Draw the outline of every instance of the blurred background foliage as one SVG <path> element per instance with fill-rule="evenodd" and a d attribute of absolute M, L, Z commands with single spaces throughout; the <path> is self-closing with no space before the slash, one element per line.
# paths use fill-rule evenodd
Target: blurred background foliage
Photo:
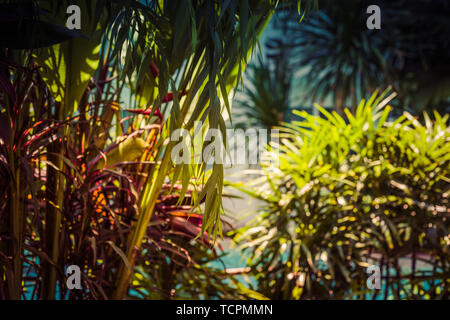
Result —
<path fill-rule="evenodd" d="M 376 89 L 381 91 L 390 86 L 398 95 L 393 104 L 392 116 L 399 116 L 405 110 L 420 117 L 423 110 L 436 110 L 442 114 L 450 112 L 450 84 L 449 80 L 450 42 L 448 35 L 450 31 L 450 4 L 449 0 L 385 1 L 346 0 L 340 1 L 322 0 L 320 4 L 320 10 L 314 11 L 299 25 L 297 16 L 293 10 L 280 11 L 274 18 L 266 39 L 266 48 L 262 54 L 266 57 L 266 66 L 288 54 L 289 58 L 274 73 L 287 69 L 292 75 L 292 83 L 288 86 L 284 86 L 285 92 L 290 92 L 290 106 L 315 112 L 313 103 L 318 102 L 329 110 L 333 109 L 343 116 L 343 108 L 350 105 L 355 107 L 361 99 L 372 94 Z M 268 117 L 272 113 L 266 111 L 256 102 L 264 98 L 263 93 L 256 98 L 248 93 L 247 86 L 242 92 L 247 102 L 242 104 L 239 100 L 235 101 L 236 109 L 248 110 L 247 104 L 251 104 L 253 109 L 266 114 L 255 117 L 260 118 Z M 369 30 L 366 26 L 367 17 L 366 8 L 374 3 L 381 8 L 381 30 Z M 251 82 L 257 87 L 263 87 L 261 79 L 255 81 L 249 76 Z M 283 111 L 283 104 L 279 104 L 271 110 L 279 109 Z M 266 80 L 266 87 L 271 83 Z"/>
<path fill-rule="evenodd" d="M 272 59 L 265 61 L 260 57 L 257 63 L 251 64 L 247 70 L 249 76 L 248 81 L 243 89 L 243 94 L 234 101 L 239 106 L 236 110 L 233 115 L 234 126 L 238 128 L 245 128 L 260 127 L 268 129 L 281 125 L 285 121 L 286 121 L 290 111 L 290 95 L 292 87 L 293 74 L 289 64 L 289 51 L 284 49 L 283 53 Z"/>

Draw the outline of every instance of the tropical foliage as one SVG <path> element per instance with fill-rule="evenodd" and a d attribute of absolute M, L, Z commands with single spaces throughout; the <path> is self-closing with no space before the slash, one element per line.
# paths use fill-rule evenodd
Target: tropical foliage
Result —
<path fill-rule="evenodd" d="M 423 11 L 425 16 L 442 10 L 430 36 L 419 31 L 422 21 L 418 18 L 414 35 L 408 34 L 402 4 L 386 7 L 394 31 L 392 39 L 374 32 L 352 33 L 356 22 L 351 19 L 357 1 L 327 3 L 323 12 L 303 18 L 319 1 L 205 0 L 50 1 L 12 0 L 0 6 L 0 110 L 0 299 L 153 299 L 378 298 L 449 298 L 449 232 L 450 140 L 447 115 L 425 113 L 420 121 L 407 113 L 395 119 L 388 104 L 391 99 L 376 95 L 356 106 L 356 100 L 382 84 L 392 86 L 410 109 L 419 110 L 435 105 L 444 111 L 448 104 L 447 72 L 448 32 L 442 0 Z M 171 158 L 177 142 L 169 138 L 179 128 L 205 135 L 217 128 L 226 136 L 225 119 L 231 115 L 231 100 L 263 31 L 276 9 L 295 13 L 295 24 L 306 23 L 299 36 L 291 20 L 284 27 L 300 40 L 276 39 L 269 42 L 268 66 L 261 62 L 249 69 L 254 86 L 245 89 L 244 117 L 256 119 L 250 124 L 271 128 L 287 120 L 295 67 L 308 68 L 306 91 L 313 100 L 325 98 L 327 91 L 334 93 L 338 113 L 319 108 L 320 117 L 296 110 L 299 120 L 283 126 L 281 144 L 268 147 L 268 155 L 281 165 L 263 167 L 262 176 L 251 184 L 235 186 L 264 202 L 254 222 L 235 232 L 223 214 L 224 168 L 219 164 L 208 165 L 208 158 L 189 164 L 175 164 Z M 221 262 L 225 252 L 216 240 L 224 234 L 233 236 L 250 258 L 250 274 L 256 282 L 244 284 L 237 270 L 227 270 Z M 365 289 L 366 267 L 371 263 L 383 266 L 383 290 L 370 295 Z M 75 4 L 82 9 L 81 31 L 65 29 L 67 6 Z M 71 264 L 81 267 L 82 289 L 68 290 L 66 270 Z M 307 60 L 295 61 L 290 54 L 300 48 Z M 351 110 L 342 108 L 347 100 L 355 102 Z M 420 12 L 425 0 L 411 7 Z M 213 142 L 205 141 L 202 152 Z M 343 20 L 336 29 L 335 19 Z"/>
<path fill-rule="evenodd" d="M 170 298 L 187 295 L 202 297 L 229 297 L 229 284 L 219 279 L 215 286 L 197 285 L 193 289 L 189 277 L 194 275 L 197 283 L 206 276 L 210 284 L 216 271 L 198 272 L 209 260 L 218 258 L 211 242 L 225 229 L 221 219 L 222 203 L 223 168 L 219 164 L 210 169 L 204 164 L 174 166 L 170 158 L 173 143 L 166 140 L 176 128 L 192 130 L 195 120 L 206 120 L 206 128 L 225 130 L 223 113 L 230 112 L 229 97 L 238 81 L 260 33 L 276 8 L 291 3 L 287 1 L 101 1 L 12 1 L 2 7 L 2 14 L 15 36 L 2 38 L 0 62 L 0 118 L 1 124 L 0 187 L 2 194 L 0 205 L 0 297 L 11 299 L 29 298 L 118 299 L 133 297 L 148 298 Z M 66 291 L 65 268 L 73 263 L 83 270 L 83 290 Z M 83 15 L 81 32 L 71 32 L 64 27 L 67 6 L 78 4 Z M 310 9 L 314 1 L 302 1 L 301 13 Z"/>
<path fill-rule="evenodd" d="M 248 67 L 246 71 L 248 75 L 247 84 L 241 92 L 242 96 L 234 101 L 237 103 L 233 105 L 236 111 L 234 114 L 234 123 L 235 127 L 251 128 L 256 126 L 268 129 L 280 125 L 286 118 L 289 114 L 290 106 L 290 95 L 292 87 L 292 73 L 289 62 L 289 51 L 284 50 L 279 55 L 268 57 L 265 63 L 260 57 L 257 63 L 253 63 Z"/>
<path fill-rule="evenodd" d="M 378 1 L 374 3 L 362 0 L 334 1 L 321 1 L 319 10 L 311 14 L 302 24 L 298 24 L 295 16 L 288 12 L 276 20 L 280 31 L 275 40 L 284 39 L 284 49 L 292 50 L 292 66 L 298 73 L 299 86 L 304 90 L 304 103 L 313 103 L 317 101 L 326 101 L 342 115 L 344 106 L 350 104 L 355 107 L 358 101 L 378 89 L 382 90 L 390 84 L 399 95 L 396 106 L 418 114 L 427 109 L 435 109 L 443 113 L 448 112 L 450 94 L 448 65 L 450 48 L 449 38 L 450 26 L 448 18 L 450 8 L 446 0 L 429 1 L 425 0 L 409 1 Z M 365 10 L 372 4 L 378 4 L 381 9 L 381 29 L 369 30 L 366 26 L 368 15 Z"/>
<path fill-rule="evenodd" d="M 425 112 L 423 124 L 406 112 L 394 121 L 387 121 L 391 109 L 387 104 L 390 98 L 374 95 L 368 101 L 362 100 L 354 114 L 345 108 L 345 117 L 329 112 L 317 105 L 322 115 L 314 116 L 302 111 L 293 111 L 302 119 L 282 127 L 283 134 L 279 145 L 273 145 L 269 154 L 279 158 L 279 166 L 263 167 L 262 177 L 246 185 L 235 184 L 236 187 L 263 202 L 254 221 L 235 233 L 235 239 L 243 250 L 249 254 L 250 272 L 258 282 L 253 289 L 270 298 L 277 299 L 340 299 L 345 298 L 448 299 L 450 271 L 449 201 L 450 183 L 450 130 L 448 124 L 448 115 L 442 116 L 434 112 L 434 123 Z M 366 285 L 367 267 L 372 264 L 382 266 L 382 290 L 369 290 Z"/>

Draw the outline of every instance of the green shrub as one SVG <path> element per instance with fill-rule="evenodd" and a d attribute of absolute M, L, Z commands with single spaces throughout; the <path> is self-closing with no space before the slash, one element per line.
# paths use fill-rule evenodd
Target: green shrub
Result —
<path fill-rule="evenodd" d="M 273 146 L 270 154 L 275 158 L 279 150 L 279 167 L 263 167 L 264 177 L 250 187 L 241 185 L 236 187 L 265 202 L 253 222 L 238 231 L 234 238 L 250 255 L 249 261 L 252 272 L 258 281 L 256 290 L 269 298 L 280 299 L 337 299 L 344 298 L 447 299 L 450 275 L 449 234 L 450 131 L 448 125 L 448 114 L 443 117 L 435 112 L 433 122 L 426 113 L 424 125 L 406 112 L 393 122 L 388 121 L 391 108 L 386 105 L 389 100 L 375 94 L 367 102 L 363 100 L 353 115 L 346 109 L 346 119 L 334 112 L 330 114 L 318 105 L 322 116 L 313 116 L 305 112 L 293 111 L 303 119 L 283 127 L 279 146 Z M 367 267 L 372 264 L 380 266 L 382 273 L 382 290 L 367 289 Z"/>

